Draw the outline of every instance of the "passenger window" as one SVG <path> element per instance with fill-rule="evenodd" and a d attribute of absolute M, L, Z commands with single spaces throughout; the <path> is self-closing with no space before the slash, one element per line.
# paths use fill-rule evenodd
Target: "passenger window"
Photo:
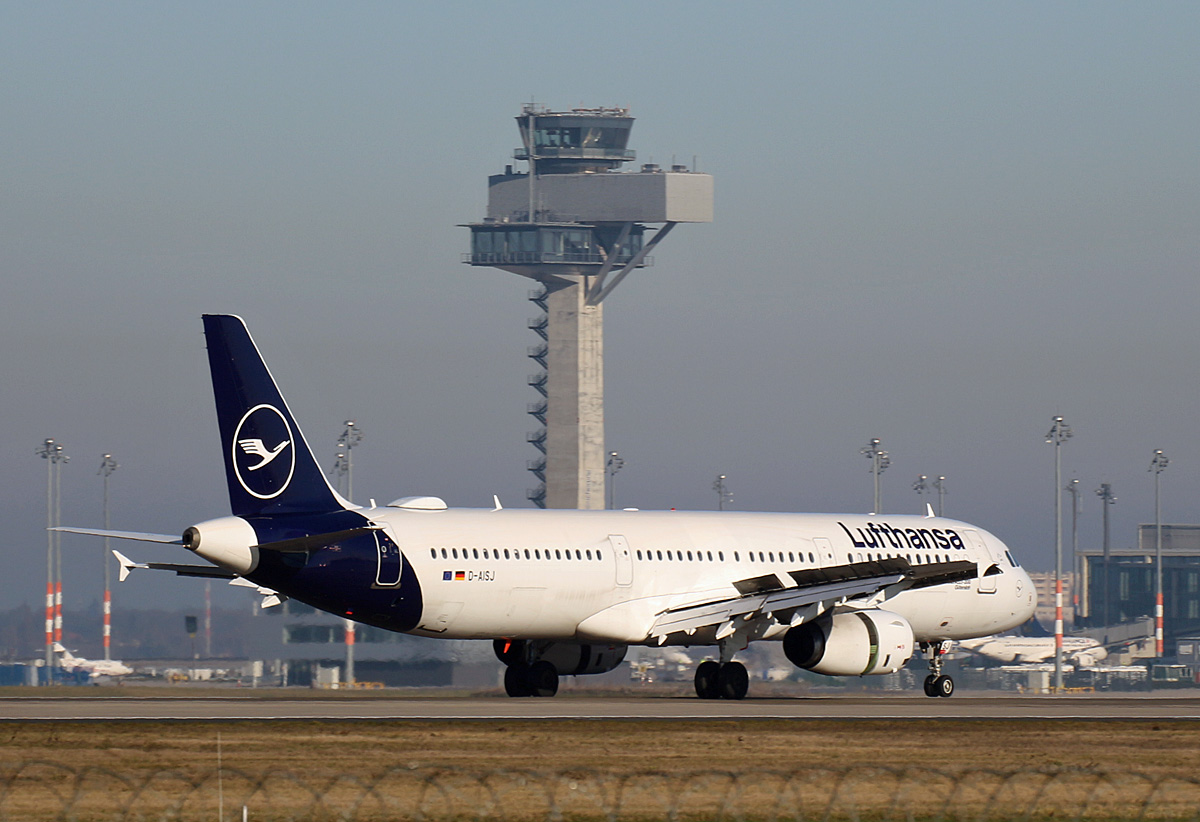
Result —
<path fill-rule="evenodd" d="M 602 555 L 601 551 L 597 550 L 596 554 L 596 558 L 597 560 L 601 560 L 602 559 Z"/>
<path fill-rule="evenodd" d="M 663 558 L 663 553 L 661 550 L 657 551 L 657 558 L 660 562 Z"/>
<path fill-rule="evenodd" d="M 735 551 L 733 555 L 735 561 L 740 561 L 739 552 Z"/>
<path fill-rule="evenodd" d="M 718 551 L 718 557 L 719 561 L 724 561 L 723 553 L 722 551 Z"/>
<path fill-rule="evenodd" d="M 575 551 L 575 555 L 577 560 L 582 560 L 582 554 L 580 550 L 576 549 Z"/>
<path fill-rule="evenodd" d="M 454 559 L 458 559 L 458 553 L 457 548 L 453 548 L 451 552 Z"/>
<path fill-rule="evenodd" d="M 563 559 L 562 558 L 562 555 L 560 550 L 559 549 L 555 549 L 555 558 L 559 560 Z"/>
<path fill-rule="evenodd" d="M 477 549 L 473 549 L 473 555 L 474 559 L 479 559 L 480 557 L 479 550 Z"/>
<path fill-rule="evenodd" d="M 687 557 L 688 561 L 693 561 L 693 555 L 691 551 L 687 551 Z"/>
<path fill-rule="evenodd" d="M 639 549 L 636 553 L 636 556 L 637 560 L 641 561 L 642 559 L 642 553 Z"/>

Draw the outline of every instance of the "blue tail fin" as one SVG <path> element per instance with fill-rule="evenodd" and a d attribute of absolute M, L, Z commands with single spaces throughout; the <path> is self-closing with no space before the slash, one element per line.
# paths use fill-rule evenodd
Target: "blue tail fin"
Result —
<path fill-rule="evenodd" d="M 334 492 L 316 462 L 241 317 L 229 315 L 203 315 L 203 319 L 232 512 L 236 516 L 328 512 L 347 508 L 346 502 Z"/>

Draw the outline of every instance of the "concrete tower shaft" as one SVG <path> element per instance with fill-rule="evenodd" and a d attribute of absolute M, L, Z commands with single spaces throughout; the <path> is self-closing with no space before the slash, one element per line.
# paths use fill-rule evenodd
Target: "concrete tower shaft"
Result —
<path fill-rule="evenodd" d="M 534 279 L 543 287 L 532 299 L 547 313 L 529 322 L 545 343 L 530 349 L 530 357 L 545 369 L 529 379 L 545 399 L 530 406 L 529 413 L 545 426 L 527 438 L 546 455 L 528 466 L 543 483 L 527 494 L 538 506 L 557 508 L 603 508 L 605 504 L 605 469 L 602 302 L 631 271 L 653 265 L 649 252 L 680 222 L 712 221 L 713 178 L 678 165 L 665 172 L 655 165 L 644 165 L 640 172 L 620 172 L 619 166 L 636 158 L 627 145 L 633 120 L 625 109 L 580 109 L 557 113 L 527 105 L 517 119 L 523 145 L 514 152 L 515 159 L 528 161 L 528 172 L 515 172 L 512 166 L 489 178 L 487 217 L 471 225 L 472 249 L 463 261 L 472 265 L 494 267 Z M 647 223 L 662 225 L 647 237 Z"/>

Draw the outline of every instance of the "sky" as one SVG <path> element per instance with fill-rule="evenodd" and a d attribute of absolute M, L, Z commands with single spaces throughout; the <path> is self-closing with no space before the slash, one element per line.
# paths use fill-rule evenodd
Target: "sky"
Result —
<path fill-rule="evenodd" d="M 357 502 L 432 493 L 457 506 L 527 506 L 532 361 L 528 279 L 459 262 L 486 204 L 486 178 L 513 161 L 520 107 L 629 106 L 638 162 L 683 163 L 715 176 L 715 222 L 680 226 L 606 302 L 606 442 L 626 460 L 615 487 L 618 507 L 713 509 L 717 474 L 724 474 L 740 510 L 868 512 L 873 481 L 859 449 L 878 436 L 892 461 L 882 478 L 883 513 L 920 513 L 924 500 L 910 487 L 919 474 L 946 476 L 945 513 L 993 531 L 1034 571 L 1054 567 L 1054 449 L 1043 440 L 1054 415 L 1064 416 L 1076 435 L 1062 447 L 1063 480 L 1080 479 L 1080 546 L 1100 540 L 1099 483 L 1113 484 L 1113 542 L 1133 544 L 1136 523 L 1154 521 L 1152 451 L 1162 448 L 1172 462 L 1161 478 L 1164 522 L 1200 523 L 1200 439 L 1194 434 L 1200 383 L 1200 5 L 1192 3 L 603 3 L 35 3 L 0 1 L 0 104 L 4 113 L 0 178 L 0 388 L 6 433 L 0 440 L 0 542 L 5 558 L 0 607 L 40 603 L 45 584 L 46 463 L 34 453 L 46 436 L 62 441 L 72 461 L 61 469 L 63 523 L 102 525 L 101 454 L 112 452 L 121 466 L 110 480 L 112 527 L 170 534 L 228 511 L 199 315 L 227 311 L 245 317 L 318 457 L 330 467 L 344 419 L 356 419 L 366 437 L 354 454 Z M 67 607 L 85 607 L 100 597 L 102 549 L 93 539 L 64 537 Z M 202 582 L 142 574 L 117 588 L 116 608 L 201 602 Z M 135 560 L 181 561 L 177 549 L 127 544 Z M 248 593 L 218 586 L 215 602 L 249 606 Z"/>

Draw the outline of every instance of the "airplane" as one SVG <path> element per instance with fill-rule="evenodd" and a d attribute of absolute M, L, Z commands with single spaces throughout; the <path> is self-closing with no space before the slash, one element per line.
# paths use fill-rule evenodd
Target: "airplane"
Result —
<path fill-rule="evenodd" d="M 693 680 L 700 699 L 744 699 L 750 676 L 735 655 L 755 640 L 781 641 L 787 658 L 800 668 L 832 676 L 882 675 L 898 671 L 919 649 L 929 661 L 925 695 L 950 697 L 955 683 L 941 671 L 951 641 L 991 635 L 1020 625 L 1034 613 L 1036 589 L 1002 541 L 974 525 L 933 516 L 838 514 L 507 509 L 495 497 L 493 508 L 450 508 L 437 496 L 407 496 L 382 506 L 352 504 L 333 489 L 315 459 L 243 320 L 235 315 L 203 315 L 203 321 L 232 515 L 192 524 L 181 536 L 65 527 L 58 530 L 182 546 L 208 565 L 122 560 L 122 579 L 135 567 L 230 580 L 257 588 L 270 605 L 291 598 L 327 612 L 375 627 L 427 637 L 490 640 L 505 669 L 505 691 L 510 697 L 554 696 L 561 676 L 606 673 L 621 663 L 629 646 L 715 646 L 715 658 L 699 663 Z"/>
<path fill-rule="evenodd" d="M 1056 654 L 1055 637 L 996 636 L 988 638 L 965 639 L 957 642 L 956 647 L 991 660 L 1007 664 L 1034 664 L 1053 660 Z M 1086 637 L 1063 637 L 1063 658 L 1065 662 L 1081 667 L 1091 667 L 1108 656 L 1107 651 L 1098 640 Z"/>
<path fill-rule="evenodd" d="M 83 670 L 95 676 L 109 676 L 116 677 L 129 675 L 135 672 L 132 668 L 116 660 L 89 660 L 77 657 L 59 643 L 55 642 L 52 647 L 54 652 L 60 655 L 60 665 L 66 671 Z"/>

